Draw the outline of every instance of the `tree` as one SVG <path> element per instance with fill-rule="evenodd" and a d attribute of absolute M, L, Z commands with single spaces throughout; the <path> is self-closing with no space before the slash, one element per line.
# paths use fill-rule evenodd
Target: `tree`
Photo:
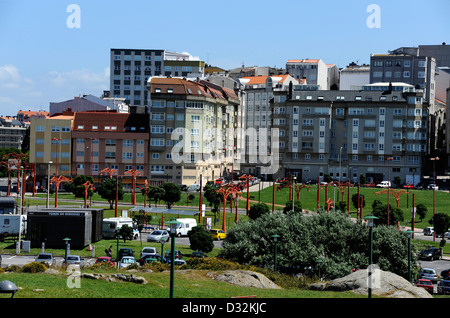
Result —
<path fill-rule="evenodd" d="M 425 217 L 428 211 L 427 207 L 422 203 L 421 203 L 416 206 L 416 213 L 419 217 L 421 223 Z"/>
<path fill-rule="evenodd" d="M 302 269 L 310 266 L 315 268 L 317 259 L 322 259 L 321 274 L 328 279 L 332 279 L 348 275 L 353 268 L 367 268 L 369 264 L 369 228 L 365 223 L 352 221 L 347 215 L 339 212 L 330 212 L 322 211 L 304 218 L 300 213 L 292 213 L 286 214 L 277 212 L 265 214 L 251 222 L 239 222 L 229 229 L 219 256 L 225 259 L 231 260 L 250 265 L 272 267 L 274 251 L 273 235 L 279 235 L 277 246 L 277 260 L 279 268 Z M 382 271 L 390 271 L 403 277 L 408 278 L 408 240 L 405 234 L 393 227 L 380 226 L 373 229 L 373 263 L 378 265 Z M 412 267 L 413 273 L 417 273 L 419 265 L 416 254 L 416 246 L 412 244 Z"/>
<path fill-rule="evenodd" d="M 297 200 L 298 201 L 294 201 L 294 213 L 301 213 L 302 211 L 301 203 Z M 292 210 L 292 201 L 290 200 L 291 201 L 287 201 L 285 207 L 283 208 L 283 212 L 286 213 L 290 213 Z"/>
<path fill-rule="evenodd" d="M 336 210 L 343 212 L 347 211 L 347 202 L 345 201 L 338 201 L 338 203 L 336 205 Z"/>
<path fill-rule="evenodd" d="M 125 224 L 120 228 L 118 233 L 120 238 L 121 237 L 124 241 L 125 244 L 126 240 L 132 240 L 133 238 L 133 228 Z"/>
<path fill-rule="evenodd" d="M 354 207 L 357 208 L 358 208 L 359 204 L 358 206 L 358 194 L 356 193 L 354 194 L 353 194 L 351 199 Z M 359 198 L 360 202 L 361 205 L 361 201 L 362 202 L 362 206 L 364 209 L 365 205 L 365 202 L 364 195 L 359 194 L 361 195 L 359 195 L 360 199 Z"/>
<path fill-rule="evenodd" d="M 139 235 L 141 239 L 141 247 L 142 245 L 142 231 L 145 225 L 152 220 L 152 216 L 148 214 L 143 210 L 139 210 L 138 213 L 133 215 L 132 220 L 133 218 L 133 223 L 136 224 L 137 230 L 139 231 Z"/>
<path fill-rule="evenodd" d="M 113 178 L 105 178 L 102 182 L 97 188 L 97 191 L 100 196 L 104 199 L 108 200 L 108 201 L 110 205 L 110 209 L 113 209 L 113 205 L 116 199 L 116 194 L 117 194 L 119 201 L 123 199 L 124 193 L 123 186 L 121 180 L 118 180 L 118 184 L 116 177 Z M 117 188 L 118 189 L 117 193 L 116 192 Z"/>
<path fill-rule="evenodd" d="M 393 182 L 396 186 L 397 188 L 401 188 L 402 181 L 400 176 L 395 176 L 393 180 Z"/>
<path fill-rule="evenodd" d="M 220 206 L 221 202 L 223 196 L 221 194 L 217 192 L 215 187 L 208 185 L 206 185 L 203 190 L 204 192 L 203 196 L 209 203 L 210 208 L 211 206 L 211 210 L 214 214 L 214 223 L 217 218 L 217 214 L 219 211 Z"/>
<path fill-rule="evenodd" d="M 150 186 L 147 192 L 147 196 L 151 202 L 152 198 L 155 202 L 155 206 L 156 206 L 159 200 L 163 199 L 165 192 L 165 191 L 162 187 L 158 186 Z"/>
<path fill-rule="evenodd" d="M 174 203 L 180 201 L 181 197 L 181 190 L 179 186 L 177 184 L 173 183 L 163 183 L 160 187 L 164 188 L 164 194 L 162 198 L 166 203 L 167 204 L 167 208 L 170 209 L 173 204 Z"/>
<path fill-rule="evenodd" d="M 75 198 L 84 198 L 85 196 L 85 186 L 82 185 L 89 181 L 93 184 L 93 180 L 91 176 L 83 175 L 78 175 L 77 177 L 73 179 L 71 183 L 67 182 L 64 185 L 66 191 L 72 192 L 75 196 Z M 88 193 L 88 197 L 92 196 L 94 192 L 93 190 L 89 190 Z"/>
<path fill-rule="evenodd" d="M 440 236 L 447 232 L 450 227 L 450 216 L 446 214 L 442 213 L 436 213 L 430 223 L 433 224 L 436 235 L 436 236 Z"/>
<path fill-rule="evenodd" d="M 388 217 L 388 208 L 387 204 L 383 204 L 380 200 L 374 200 L 372 207 L 372 214 L 378 218 L 374 220 L 374 224 L 381 225 L 386 225 Z M 404 216 L 403 211 L 399 208 L 389 205 L 389 225 L 397 225 L 397 223 L 404 220 Z"/>
<path fill-rule="evenodd" d="M 360 174 L 360 184 L 363 185 L 367 183 L 367 179 L 365 175 L 364 174 Z"/>
<path fill-rule="evenodd" d="M 258 218 L 264 214 L 269 213 L 270 213 L 270 210 L 268 205 L 264 203 L 257 203 L 253 205 L 252 205 L 249 210 L 249 214 L 248 215 L 250 219 L 254 220 Z"/>
<path fill-rule="evenodd" d="M 212 251 L 214 247 L 214 243 L 212 237 L 209 232 L 208 232 L 200 225 L 194 227 L 187 233 L 189 238 L 190 244 L 190 248 L 194 251 L 201 251 L 207 253 L 211 252 Z"/>

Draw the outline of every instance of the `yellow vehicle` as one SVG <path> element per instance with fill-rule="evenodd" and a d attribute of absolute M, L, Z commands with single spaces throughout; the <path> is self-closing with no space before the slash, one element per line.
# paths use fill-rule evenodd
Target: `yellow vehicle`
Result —
<path fill-rule="evenodd" d="M 227 235 L 223 230 L 219 229 L 211 229 L 210 231 L 211 237 L 212 235 L 213 240 L 218 240 L 225 239 Z"/>

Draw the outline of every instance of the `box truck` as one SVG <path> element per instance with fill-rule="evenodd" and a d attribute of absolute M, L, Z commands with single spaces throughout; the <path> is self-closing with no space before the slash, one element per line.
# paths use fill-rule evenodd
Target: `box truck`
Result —
<path fill-rule="evenodd" d="M 176 235 L 179 237 L 183 236 L 187 236 L 187 234 L 193 227 L 197 226 L 197 222 L 196 219 L 192 218 L 180 218 L 176 220 L 178 222 L 176 231 Z M 170 231 L 170 229 L 166 229 L 169 231 Z"/>
<path fill-rule="evenodd" d="M 129 226 L 129 227 L 133 228 L 133 238 L 136 239 L 139 237 L 139 233 L 134 227 L 133 223 L 132 218 L 122 217 L 116 217 L 112 218 L 107 218 L 103 219 L 103 237 L 106 238 L 114 238 L 116 234 L 116 231 L 119 231 L 122 226 L 125 225 Z"/>

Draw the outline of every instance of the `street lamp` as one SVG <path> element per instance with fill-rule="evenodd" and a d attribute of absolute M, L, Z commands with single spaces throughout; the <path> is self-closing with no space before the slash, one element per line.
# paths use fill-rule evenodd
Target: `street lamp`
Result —
<path fill-rule="evenodd" d="M 48 209 L 49 205 L 49 201 L 50 185 L 50 165 L 54 162 L 50 161 L 48 163 L 48 172 L 47 193 L 47 197 L 46 206 Z"/>
<path fill-rule="evenodd" d="M 12 294 L 11 298 L 13 298 L 15 293 L 19 290 L 18 289 L 16 285 L 12 282 L 8 280 L 3 280 L 5 281 L 0 282 L 0 293 L 10 293 Z"/>
<path fill-rule="evenodd" d="M 172 220 L 165 223 L 169 225 L 171 241 L 171 261 L 170 282 L 170 298 L 174 298 L 174 266 L 175 254 L 174 256 L 175 248 L 175 241 L 177 224 L 181 223 L 175 220 Z"/>
<path fill-rule="evenodd" d="M 435 211 L 435 206 L 436 208 L 435 199 L 436 181 L 435 163 L 438 159 L 439 161 L 439 157 L 433 157 L 435 158 L 430 158 L 431 161 L 433 161 L 433 176 L 434 180 L 433 193 L 433 219 L 434 221 Z M 434 231 L 433 237 L 433 241 L 435 241 L 436 236 Z"/>
<path fill-rule="evenodd" d="M 65 263 L 67 263 L 68 253 L 69 246 L 71 239 L 67 237 L 62 240 L 65 242 Z"/>
<path fill-rule="evenodd" d="M 274 250 L 274 270 L 276 273 L 277 269 L 277 243 L 278 239 L 280 236 L 276 234 L 274 235 L 272 235 L 272 237 L 274 240 L 275 245 Z"/>
<path fill-rule="evenodd" d="M 368 220 L 369 232 L 370 247 L 369 260 L 368 282 L 369 283 L 368 290 L 368 298 L 372 298 L 372 264 L 373 244 L 373 228 L 374 224 L 373 221 L 379 218 L 371 214 L 363 218 Z"/>
<path fill-rule="evenodd" d="M 411 234 L 415 232 L 412 232 L 414 231 L 408 230 L 403 233 L 406 233 L 408 238 L 408 268 L 409 280 L 410 284 L 412 282 L 411 279 Z"/>

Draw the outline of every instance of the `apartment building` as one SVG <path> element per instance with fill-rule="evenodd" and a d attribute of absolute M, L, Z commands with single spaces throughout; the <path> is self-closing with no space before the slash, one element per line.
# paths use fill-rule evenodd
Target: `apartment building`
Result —
<path fill-rule="evenodd" d="M 95 96 L 91 95 L 84 95 L 72 99 L 60 102 L 51 102 L 49 107 L 50 111 L 50 116 L 59 113 L 66 111 L 78 112 L 79 111 L 101 111 L 114 110 L 118 112 L 122 112 L 129 113 L 128 105 L 124 103 L 124 99 L 103 98 L 99 98 Z"/>
<path fill-rule="evenodd" d="M 355 64 L 357 63 L 352 62 L 340 71 L 339 88 L 341 90 L 360 90 L 365 85 L 370 83 L 370 66 L 365 64 L 361 65 Z"/>
<path fill-rule="evenodd" d="M 194 60 L 188 53 L 178 53 L 157 49 L 120 49 L 114 48 L 110 50 L 110 93 L 112 98 L 125 98 L 125 102 L 132 106 L 148 106 L 148 93 L 146 87 L 149 78 L 155 76 L 173 76 L 196 77 L 204 74 L 204 62 Z"/>
<path fill-rule="evenodd" d="M 267 129 L 268 135 L 267 146 L 270 153 L 270 144 L 271 118 L 272 110 L 270 106 L 270 100 L 274 97 L 273 93 L 274 89 L 287 91 L 290 85 L 299 84 L 298 80 L 288 74 L 265 76 L 253 76 L 240 78 L 239 81 L 243 87 L 245 102 L 245 130 L 255 129 L 257 135 L 261 129 Z M 242 161 L 241 166 L 243 172 L 265 178 L 268 176 L 261 176 L 261 169 L 262 163 L 258 161 L 257 154 L 250 153 L 251 139 L 250 133 L 245 135 L 245 156 L 241 157 Z M 302 83 L 306 85 L 306 79 L 301 79 Z"/>
<path fill-rule="evenodd" d="M 234 91 L 209 82 L 200 80 L 192 81 L 179 78 L 170 78 L 154 77 L 149 80 L 150 114 L 150 126 L 149 175 L 151 181 L 163 181 L 189 185 L 200 182 L 200 175 L 203 181 L 211 181 L 222 176 L 230 175 L 232 171 L 239 170 L 238 164 L 235 160 L 239 137 L 236 133 L 239 123 L 239 97 Z"/>
<path fill-rule="evenodd" d="M 417 91 L 410 85 L 400 85 L 394 88 L 389 86 L 375 89 L 373 87 L 358 91 L 302 91 L 293 86 L 292 92 L 282 91 L 274 91 L 274 99 L 272 103 L 272 128 L 279 128 L 280 168 L 275 177 L 294 175 L 303 182 L 328 174 L 335 180 L 358 182 L 361 174 L 375 181 L 388 180 L 392 181 L 395 176 L 400 176 L 403 182 L 413 183 L 417 184 L 421 179 L 424 157 L 427 153 L 429 104 L 425 100 L 421 91 Z"/>
<path fill-rule="evenodd" d="M 435 80 L 436 62 L 435 58 L 426 56 L 419 56 L 406 54 L 394 53 L 388 54 L 372 54 L 370 61 L 370 83 L 387 82 L 401 82 L 413 85 L 418 88 L 424 90 L 424 99 L 429 103 L 432 108 L 433 113 L 434 111 L 435 89 Z"/>
<path fill-rule="evenodd" d="M 19 120 L 14 116 L 2 116 L 0 119 L 0 148 L 9 148 L 14 147 L 12 148 L 22 149 L 22 145 L 26 132 L 26 126 L 24 122 Z"/>
<path fill-rule="evenodd" d="M 293 77 L 300 81 L 301 79 L 305 78 L 308 84 L 318 85 L 320 90 L 334 90 L 338 89 L 339 85 L 339 74 L 337 66 L 334 64 L 327 64 L 320 59 L 289 59 L 286 64 L 286 73 L 288 73 Z"/>
<path fill-rule="evenodd" d="M 50 167 L 50 176 L 58 176 L 62 175 L 68 177 L 72 176 L 71 163 L 71 157 L 72 139 L 71 135 L 74 113 L 69 111 L 60 114 L 56 114 L 47 118 L 41 118 L 35 117 L 30 119 L 30 147 L 29 162 L 36 164 L 37 185 L 47 185 L 47 177 Z"/>
<path fill-rule="evenodd" d="M 138 170 L 141 177 L 147 177 L 149 172 L 148 170 L 149 122 L 147 114 L 138 114 L 118 113 L 114 111 L 98 112 L 93 111 L 91 112 L 77 112 L 74 114 L 72 135 L 72 170 L 75 175 L 91 175 L 96 180 L 101 174 L 102 170 L 108 168 L 116 170 L 122 177 L 128 170 Z"/>

